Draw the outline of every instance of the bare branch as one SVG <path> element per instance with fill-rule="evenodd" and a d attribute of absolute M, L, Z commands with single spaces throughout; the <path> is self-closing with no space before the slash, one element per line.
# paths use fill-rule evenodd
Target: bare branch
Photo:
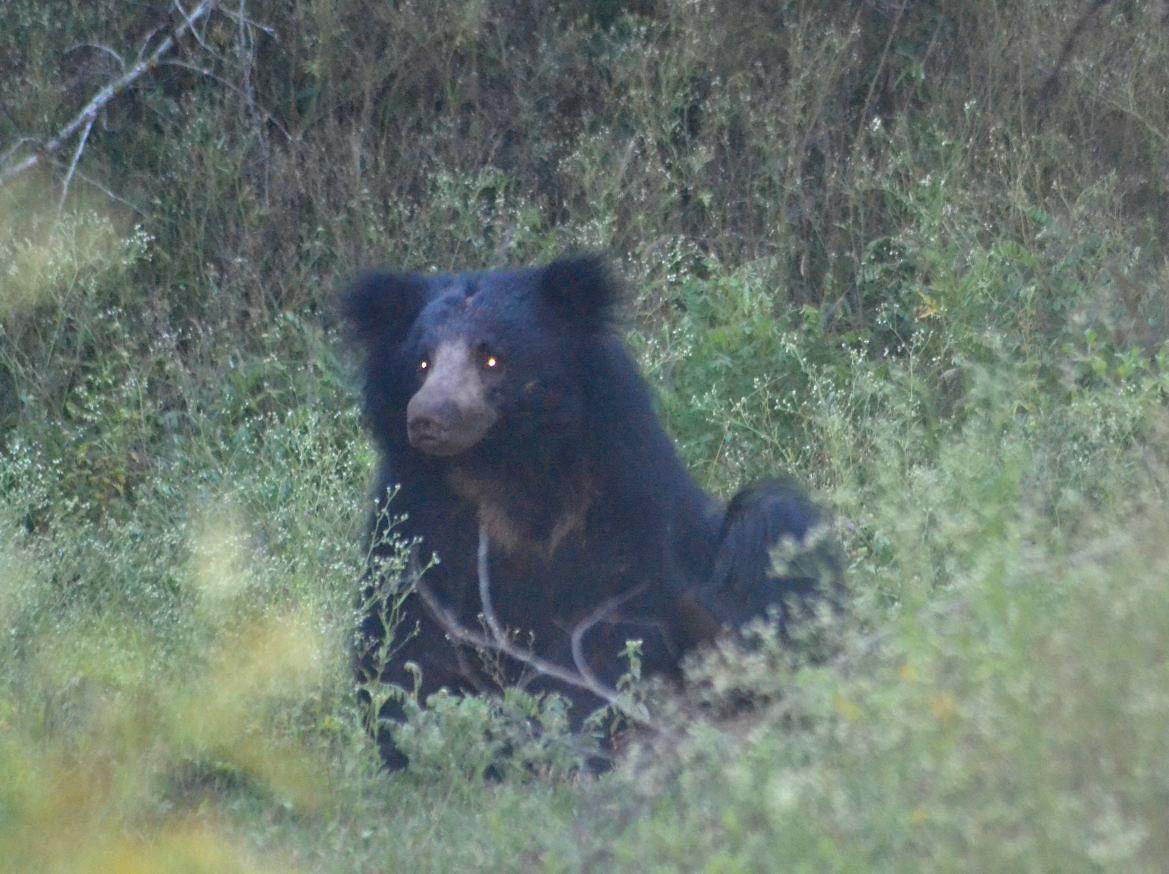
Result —
<path fill-rule="evenodd" d="M 585 679 L 596 686 L 603 687 L 602 683 L 593 673 L 584 656 L 582 644 L 584 636 L 589 630 L 624 603 L 643 593 L 648 587 L 648 583 L 643 583 L 619 595 L 606 600 L 574 627 L 571 637 L 571 650 L 575 666 Z"/>
<path fill-rule="evenodd" d="M 77 169 L 74 174 L 77 178 L 101 192 L 111 199 L 125 206 L 144 218 L 148 217 L 146 211 L 141 207 L 120 196 L 101 183 Z"/>
<path fill-rule="evenodd" d="M 420 576 L 413 580 L 414 588 L 437 621 L 454 640 L 479 649 L 501 653 L 547 677 L 590 692 L 636 724 L 660 734 L 666 733 L 665 728 L 652 720 L 647 714 L 632 706 L 615 690 L 600 682 L 588 667 L 580 651 L 580 642 L 587 631 L 621 604 L 643 591 L 645 586 L 636 587 L 629 592 L 608 600 L 576 626 L 572 634 L 573 654 L 578 669 L 575 673 L 512 643 L 494 612 L 490 590 L 489 559 L 489 541 L 486 531 L 480 528 L 478 562 L 479 589 L 484 618 L 491 636 L 467 628 L 437 599 Z"/>
<path fill-rule="evenodd" d="M 173 0 L 173 6 L 183 18 L 187 24 L 189 32 L 204 51 L 213 56 L 216 56 L 216 52 L 206 43 L 201 32 L 195 26 L 195 22 L 190 15 L 188 15 L 180 0 Z"/>
<path fill-rule="evenodd" d="M 249 108 L 267 122 L 271 123 L 287 140 L 292 141 L 292 135 L 271 113 L 254 105 L 252 97 L 243 90 L 208 68 L 198 66 L 187 62 L 174 59 L 170 59 L 159 62 L 162 65 L 176 67 L 205 76 L 238 95 L 249 104 Z"/>
<path fill-rule="evenodd" d="M 38 142 L 36 138 L 24 136 L 19 138 L 0 155 L 0 166 L 9 161 L 11 157 L 23 146 L 28 143 Z"/>
<path fill-rule="evenodd" d="M 142 61 L 147 55 L 147 49 L 153 39 L 163 28 L 161 27 L 153 27 L 146 35 L 143 39 L 141 46 L 137 53 L 137 59 L 136 63 Z"/>
<path fill-rule="evenodd" d="M 120 69 L 124 71 L 126 67 L 125 61 L 120 54 L 109 47 L 98 43 L 79 43 L 67 50 L 66 54 L 76 51 L 83 48 L 89 48 L 98 50 L 111 56 L 118 62 Z"/>
<path fill-rule="evenodd" d="M 183 36 L 194 27 L 195 23 L 210 14 L 218 4 L 219 0 L 204 0 L 146 57 L 140 60 L 120 77 L 104 86 L 69 123 L 64 126 L 54 137 L 43 144 L 38 151 L 6 168 L 0 169 L 0 185 L 31 169 L 63 148 L 70 139 L 80 131 L 89 129 L 100 112 L 116 97 L 122 93 L 146 73 L 154 69 L 162 58 L 172 50 Z"/>
<path fill-rule="evenodd" d="M 1065 41 L 1050 73 L 1032 100 L 1033 108 L 1042 115 L 1061 87 L 1060 79 L 1063 71 L 1070 59 L 1078 41 L 1093 19 L 1112 0 L 1092 0 L 1077 19 Z"/>
<path fill-rule="evenodd" d="M 97 116 L 91 116 L 82 133 L 65 177 L 62 183 L 62 188 L 58 204 L 58 212 L 63 211 L 68 194 L 71 181 L 76 171 L 78 163 L 84 150 L 89 134 Z"/>
<path fill-rule="evenodd" d="M 6 170 L 0 170 L 0 185 L 7 183 L 10 179 L 15 177 L 36 166 L 40 162 L 40 154 L 34 154 L 27 157 L 13 166 Z"/>
<path fill-rule="evenodd" d="M 261 24 L 248 16 L 244 10 L 244 3 L 241 1 L 239 10 L 234 10 L 224 7 L 220 7 L 220 12 L 224 15 L 240 23 L 249 27 L 253 27 L 267 34 L 269 37 L 276 38 L 277 34 L 274 28 Z"/>
<path fill-rule="evenodd" d="M 552 678 L 573 686 L 594 692 L 580 676 L 564 670 L 555 664 L 518 648 L 506 641 L 502 642 L 465 627 L 446 607 L 441 604 L 423 581 L 420 579 L 415 582 L 415 589 L 422 598 L 427 607 L 449 635 L 459 642 L 488 651 L 500 652 L 519 661 Z"/>
<path fill-rule="evenodd" d="M 506 642 L 506 635 L 494 612 L 490 589 L 489 562 L 489 538 L 485 527 L 480 525 L 477 558 L 477 571 L 481 604 L 489 628 L 497 641 Z"/>

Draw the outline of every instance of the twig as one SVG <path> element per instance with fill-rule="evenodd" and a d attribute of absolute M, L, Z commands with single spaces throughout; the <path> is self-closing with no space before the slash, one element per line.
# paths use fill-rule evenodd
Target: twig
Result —
<path fill-rule="evenodd" d="M 146 56 L 146 50 L 157 33 L 164 29 L 161 27 L 152 27 L 142 40 L 141 48 L 138 50 L 136 63 L 141 62 Z"/>
<path fill-rule="evenodd" d="M 75 169 L 73 176 L 101 192 L 112 200 L 118 202 L 144 218 L 148 217 L 147 212 L 141 207 L 114 192 L 100 182 L 84 173 L 79 169 Z M 61 167 L 65 167 L 65 162 L 55 158 L 54 164 Z"/>
<path fill-rule="evenodd" d="M 271 123 L 288 141 L 292 142 L 292 134 L 271 113 L 255 105 L 252 97 L 242 89 L 227 80 L 210 69 L 183 61 L 172 59 L 160 61 L 162 65 L 175 67 L 199 74 L 234 92 L 249 104 L 249 110 L 261 117 L 263 121 Z"/>
<path fill-rule="evenodd" d="M 144 218 L 147 218 L 147 213 L 144 209 L 112 191 L 107 187 L 79 170 L 75 172 L 76 177 L 104 194 L 111 199 L 127 207 Z"/>
<path fill-rule="evenodd" d="M 241 1 L 239 10 L 232 10 L 222 6 L 219 11 L 224 15 L 236 21 L 241 24 L 258 29 L 274 39 L 278 36 L 274 28 L 261 24 L 247 16 L 243 9 L 244 5 Z"/>
<path fill-rule="evenodd" d="M 575 627 L 572 638 L 573 654 L 578 670 L 573 672 L 512 643 L 494 612 L 490 590 L 489 557 L 489 538 L 482 527 L 479 534 L 478 565 L 479 590 L 484 619 L 491 636 L 482 634 L 466 627 L 439 601 L 419 576 L 413 580 L 415 590 L 444 630 L 455 640 L 483 650 L 501 653 L 529 667 L 543 675 L 591 693 L 622 714 L 632 722 L 660 734 L 666 733 L 665 728 L 654 721 L 646 714 L 630 706 L 617 691 L 600 682 L 588 667 L 580 653 L 580 642 L 586 632 L 618 606 L 644 590 L 644 585 L 608 600 Z"/>
<path fill-rule="evenodd" d="M 479 531 L 477 558 L 477 572 L 481 604 L 489 628 L 495 639 L 502 642 L 506 640 L 506 636 L 494 612 L 490 589 L 489 562 L 489 538 L 485 528 L 481 525 Z"/>
<path fill-rule="evenodd" d="M 154 69 L 162 58 L 174 48 L 181 37 L 192 28 L 196 22 L 213 11 L 220 0 L 203 0 L 146 58 L 140 60 L 119 78 L 103 87 L 75 117 L 37 151 L 11 166 L 0 170 L 0 186 L 35 167 L 48 157 L 61 150 L 71 138 L 80 131 L 89 129 L 100 112 L 116 97 L 122 93 L 146 73 Z"/>
<path fill-rule="evenodd" d="M 585 633 L 617 607 L 645 590 L 647 584 L 642 584 L 616 597 L 608 599 L 575 626 L 571 640 L 573 659 L 578 671 L 579 685 L 626 713 L 631 709 L 621 703 L 619 693 L 602 683 L 594 674 L 584 658 L 581 648 L 581 642 Z M 494 639 L 504 653 L 521 660 L 534 654 L 513 646 L 494 612 L 490 588 L 489 555 L 489 537 L 485 527 L 481 526 L 479 532 L 477 571 L 481 604 L 486 621 Z M 644 713 L 628 714 L 640 720 L 649 720 Z"/>
<path fill-rule="evenodd" d="M 892 45 L 899 31 L 908 2 L 902 2 L 898 6 L 875 71 L 870 82 L 859 116 L 857 129 L 853 139 L 852 155 L 854 159 L 861 146 L 861 142 L 864 130 L 869 123 L 868 117 L 878 85 L 883 74 L 891 51 Z"/>
<path fill-rule="evenodd" d="M 593 673 L 584 656 L 582 645 L 584 635 L 619 606 L 643 593 L 648 587 L 648 583 L 642 583 L 626 592 L 606 600 L 574 627 L 571 637 L 571 649 L 574 663 L 581 675 L 589 682 L 598 687 L 603 687 L 603 683 Z"/>
<path fill-rule="evenodd" d="M 1033 98 L 1033 109 L 1042 116 L 1046 113 L 1046 108 L 1059 91 L 1062 71 L 1069 61 L 1079 39 L 1091 21 L 1112 0 L 1092 0 L 1076 21 L 1064 42 L 1059 55 L 1049 75 Z"/>
<path fill-rule="evenodd" d="M 202 35 L 194 25 L 194 20 L 187 13 L 180 0 L 173 0 L 173 6 L 185 20 L 192 36 L 207 53 L 215 56 L 216 54 L 204 40 Z"/>
<path fill-rule="evenodd" d="M 122 71 L 125 71 L 125 61 L 120 54 L 109 47 L 98 43 L 79 43 L 66 50 L 66 54 L 68 54 L 84 48 L 96 49 L 109 55 L 117 61 Z"/>
<path fill-rule="evenodd" d="M 414 581 L 415 589 L 422 598 L 427 607 L 449 635 L 458 641 L 480 649 L 501 652 L 526 664 L 543 674 L 573 686 L 593 691 L 582 678 L 562 669 L 557 665 L 516 647 L 505 641 L 501 642 L 465 627 L 446 607 L 441 604 L 423 581 L 421 579 Z"/>
<path fill-rule="evenodd" d="M 242 78 L 241 85 L 245 106 L 254 126 L 260 153 L 262 173 L 261 188 L 265 207 L 269 206 L 271 161 L 271 155 L 269 139 L 263 123 L 265 119 L 271 118 L 270 114 L 260 109 L 257 99 L 254 77 L 254 66 L 256 59 L 256 41 L 253 30 L 246 13 L 245 0 L 239 0 L 239 15 L 237 23 L 237 52 L 242 65 L 241 74 Z M 287 132 L 281 129 L 289 139 Z"/>
<path fill-rule="evenodd" d="M 63 211 L 68 194 L 71 181 L 76 171 L 78 163 L 83 152 L 90 132 L 97 116 L 91 116 L 82 132 L 65 177 L 63 181 L 58 206 L 58 212 Z"/>
<path fill-rule="evenodd" d="M 24 144 L 37 141 L 36 137 L 21 136 L 0 155 L 0 166 L 8 162 L 13 154 L 15 154 Z"/>

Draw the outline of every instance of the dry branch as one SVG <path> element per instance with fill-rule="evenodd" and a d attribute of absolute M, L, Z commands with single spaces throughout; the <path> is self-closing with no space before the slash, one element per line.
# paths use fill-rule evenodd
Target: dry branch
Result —
<path fill-rule="evenodd" d="M 196 23 L 210 14 L 217 7 L 219 0 L 202 0 L 191 13 L 182 12 L 183 19 L 166 38 L 161 41 L 149 55 L 140 60 L 121 76 L 101 89 L 72 120 L 61 129 L 54 137 L 40 145 L 35 152 L 8 166 L 0 168 L 0 186 L 36 166 L 62 149 L 80 131 L 84 132 L 71 166 L 74 170 L 85 144 L 85 138 L 97 117 L 108 104 L 125 91 L 146 73 L 156 68 L 162 58 L 175 48 L 181 38 L 194 29 Z M 73 170 L 66 179 L 66 191 Z"/>
<path fill-rule="evenodd" d="M 489 635 L 468 628 L 438 600 L 419 575 L 412 581 L 415 589 L 437 621 L 454 640 L 485 651 L 501 653 L 547 677 L 591 693 L 634 723 L 657 733 L 665 733 L 665 729 L 650 718 L 643 709 L 633 706 L 616 690 L 602 683 L 595 675 L 583 657 L 581 642 L 587 632 L 621 605 L 645 591 L 644 584 L 607 600 L 575 626 L 572 633 L 572 650 L 576 671 L 569 670 L 513 643 L 495 613 L 492 600 L 489 567 L 489 538 L 483 527 L 479 531 L 478 576 L 481 605 Z"/>
<path fill-rule="evenodd" d="M 1112 0 L 1092 0 L 1078 18 L 1065 40 L 1058 56 L 1050 73 L 1033 99 L 1033 107 L 1041 114 L 1045 114 L 1048 106 L 1060 90 L 1062 72 L 1068 63 L 1080 38 L 1092 21 Z"/>

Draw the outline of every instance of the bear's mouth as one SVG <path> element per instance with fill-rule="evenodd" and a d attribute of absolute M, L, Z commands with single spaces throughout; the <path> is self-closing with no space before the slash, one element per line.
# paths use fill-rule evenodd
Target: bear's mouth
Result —
<path fill-rule="evenodd" d="M 440 457 L 450 457 L 460 454 L 475 445 L 483 435 L 469 435 L 464 432 L 441 428 L 410 426 L 408 430 L 408 438 L 412 447 L 425 454 Z"/>

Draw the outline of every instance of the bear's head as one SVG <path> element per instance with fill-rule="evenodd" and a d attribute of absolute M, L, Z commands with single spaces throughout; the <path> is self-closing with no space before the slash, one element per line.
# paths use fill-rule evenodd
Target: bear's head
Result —
<path fill-rule="evenodd" d="M 611 317 L 619 293 L 603 258 L 587 256 L 554 262 L 544 267 L 432 276 L 378 272 L 367 273 L 354 284 L 343 299 L 343 313 L 366 354 L 366 409 L 376 437 L 390 446 L 407 445 L 430 458 L 459 457 L 496 435 L 505 434 L 513 446 L 518 432 L 531 432 L 548 439 L 579 426 L 582 418 L 582 381 L 589 378 L 589 350 L 609 342 Z"/>

